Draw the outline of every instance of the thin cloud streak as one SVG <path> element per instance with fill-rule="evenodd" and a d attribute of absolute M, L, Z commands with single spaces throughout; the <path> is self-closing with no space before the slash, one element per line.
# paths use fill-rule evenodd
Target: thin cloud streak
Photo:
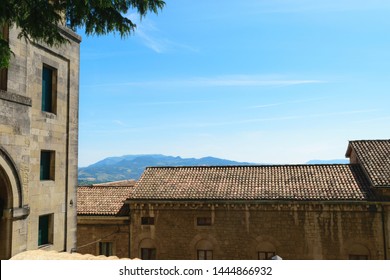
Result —
<path fill-rule="evenodd" d="M 313 101 L 324 100 L 328 98 L 323 97 L 325 98 L 314 98 L 301 100 L 297 100 L 288 102 L 284 102 L 268 104 L 258 105 L 247 107 L 250 108 L 262 108 L 273 107 L 285 105 L 290 104 L 296 104 L 309 102 Z"/>
<path fill-rule="evenodd" d="M 206 77 L 197 77 L 186 79 L 168 80 L 152 81 L 134 82 L 112 83 L 102 84 L 84 85 L 84 87 L 108 87 L 135 86 L 158 87 L 162 86 L 177 87 L 233 87 L 240 87 L 244 86 L 253 87 L 282 86 L 289 86 L 307 84 L 328 83 L 322 80 L 302 79 L 277 79 L 264 76 L 250 75 L 226 75 L 228 76 Z"/>
<path fill-rule="evenodd" d="M 154 130 L 180 129 L 188 128 L 192 129 L 199 128 L 216 127 L 234 125 L 238 125 L 256 123 L 264 122 L 283 121 L 302 119 L 321 118 L 335 116 L 352 115 L 369 113 L 381 111 L 377 109 L 371 109 L 369 110 L 358 110 L 338 112 L 319 114 L 288 116 L 265 118 L 251 119 L 232 121 L 222 122 L 194 123 L 187 123 L 167 125 L 146 126 L 140 127 L 134 127 L 126 129 L 117 130 L 103 129 L 97 129 L 92 131 L 95 133 L 115 133 L 136 132 Z"/>

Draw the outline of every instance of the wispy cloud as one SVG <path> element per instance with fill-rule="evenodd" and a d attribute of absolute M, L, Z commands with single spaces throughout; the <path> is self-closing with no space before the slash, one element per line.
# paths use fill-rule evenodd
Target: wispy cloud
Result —
<path fill-rule="evenodd" d="M 127 17 L 135 23 L 137 27 L 134 34 L 135 38 L 139 39 L 141 43 L 152 50 L 157 53 L 164 53 L 176 50 L 183 50 L 193 52 L 198 52 L 199 50 L 192 46 L 179 42 L 174 41 L 167 38 L 162 33 L 151 19 L 145 18 L 141 21 L 137 15 L 138 14 L 128 14 Z"/>
<path fill-rule="evenodd" d="M 324 97 L 322 98 L 313 98 L 301 100 L 297 100 L 288 102 L 282 102 L 278 103 L 264 104 L 251 106 L 248 108 L 263 108 L 279 106 L 290 104 L 296 104 L 309 102 L 321 100 L 328 99 Z"/>
<path fill-rule="evenodd" d="M 308 84 L 326 83 L 327 81 L 311 79 L 299 79 L 277 78 L 269 76 L 257 75 L 224 75 L 226 76 L 204 77 L 195 77 L 184 79 L 172 79 L 164 80 L 124 82 L 105 84 L 83 85 L 86 87 L 98 87 L 107 86 L 111 87 L 116 86 L 149 86 L 158 87 L 162 86 L 177 87 L 253 87 L 265 87 L 269 86 L 274 87 L 280 87 L 297 85 Z"/>
<path fill-rule="evenodd" d="M 334 116 L 359 115 L 363 114 L 367 114 L 380 111 L 382 111 L 378 109 L 369 109 L 365 110 L 359 110 L 343 111 L 326 113 L 318 114 L 296 115 L 286 116 L 282 116 L 263 118 L 247 119 L 235 120 L 216 122 L 198 122 L 174 123 L 158 125 L 158 124 L 149 126 L 145 125 L 141 127 L 132 126 L 132 127 L 127 126 L 120 129 L 117 128 L 97 127 L 89 130 L 95 133 L 104 133 L 102 134 L 111 133 L 111 134 L 116 133 L 120 134 L 132 132 L 165 130 L 178 129 L 190 129 L 229 126 L 258 123 L 267 122 L 276 122 L 283 121 L 298 120 L 318 118 L 326 118 Z"/>

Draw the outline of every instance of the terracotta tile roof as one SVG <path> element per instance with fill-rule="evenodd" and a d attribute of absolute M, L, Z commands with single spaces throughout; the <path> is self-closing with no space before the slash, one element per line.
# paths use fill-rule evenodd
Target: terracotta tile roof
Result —
<path fill-rule="evenodd" d="M 373 186 L 377 187 L 380 186 L 390 186 L 390 140 L 361 140 L 357 141 L 350 141 L 346 156 L 349 157 L 352 151 L 355 151 L 357 157 L 359 162 L 362 166 L 364 170 L 369 178 Z"/>
<path fill-rule="evenodd" d="M 128 206 L 124 204 L 124 201 L 130 197 L 133 190 L 134 186 L 89 186 L 83 186 L 77 188 L 77 215 L 106 215 L 119 216 L 128 215 L 129 211 Z"/>
<path fill-rule="evenodd" d="M 358 200 L 373 200 L 375 196 L 364 173 L 359 165 L 338 165 L 286 165 L 234 166 L 192 167 L 151 167 L 146 169 L 138 182 L 132 194 L 132 200 Z"/>

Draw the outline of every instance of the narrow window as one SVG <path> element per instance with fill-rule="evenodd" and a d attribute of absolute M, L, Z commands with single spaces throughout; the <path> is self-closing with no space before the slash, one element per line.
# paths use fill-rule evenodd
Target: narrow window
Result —
<path fill-rule="evenodd" d="M 56 101 L 57 79 L 57 72 L 55 69 L 45 65 L 43 65 L 42 74 L 42 111 L 53 113 L 55 114 L 56 112 Z"/>
<path fill-rule="evenodd" d="M 38 236 L 38 246 L 42 246 L 50 244 L 54 243 L 53 242 L 53 214 L 48 214 L 50 215 L 45 215 L 39 216 Z"/>
<path fill-rule="evenodd" d="M 154 217 L 141 217 L 141 224 L 144 225 L 154 225 Z"/>
<path fill-rule="evenodd" d="M 111 242 L 99 242 L 99 255 L 112 256 L 113 254 L 113 243 Z"/>
<path fill-rule="evenodd" d="M 141 259 L 144 260 L 156 260 L 156 249 L 154 248 L 141 248 Z"/>
<path fill-rule="evenodd" d="M 8 70 L 7 68 L 6 68 L 2 68 L 4 69 L 0 69 L 0 90 L 7 91 Z M 9 37 L 9 29 L 7 25 L 3 25 L 5 26 L 0 26 L 0 38 L 4 40 L 4 41 L 8 41 Z"/>
<path fill-rule="evenodd" d="M 53 151 L 41 151 L 40 168 L 40 180 L 54 180 L 55 174 L 55 152 Z"/>
<path fill-rule="evenodd" d="M 258 260 L 271 260 L 274 255 L 275 257 L 275 252 L 263 251 L 259 251 L 258 254 Z"/>
<path fill-rule="evenodd" d="M 213 251 L 211 250 L 197 250 L 197 259 L 200 260 L 212 260 L 213 258 Z"/>
<path fill-rule="evenodd" d="M 211 217 L 197 217 L 197 225 L 200 226 L 210 226 L 212 224 L 212 220 Z"/>

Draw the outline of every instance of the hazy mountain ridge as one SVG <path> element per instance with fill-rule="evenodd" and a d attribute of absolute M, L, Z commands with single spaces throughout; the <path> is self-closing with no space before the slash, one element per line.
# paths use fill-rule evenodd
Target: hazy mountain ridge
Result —
<path fill-rule="evenodd" d="M 102 160 L 87 167 L 83 167 L 79 168 L 79 173 L 78 177 L 79 183 L 83 185 L 97 183 L 130 179 L 139 179 L 146 167 L 153 166 L 202 166 L 237 165 L 255 165 L 255 163 L 241 162 L 234 161 L 212 157 L 205 157 L 197 159 L 195 158 L 185 158 L 155 154 L 151 154 L 149 155 L 128 155 L 117 157 L 110 157 Z"/>
<path fill-rule="evenodd" d="M 260 165 L 260 163 L 239 162 L 235 161 L 212 157 L 194 158 L 184 158 L 171 156 L 167 156 L 159 154 L 141 154 L 139 155 L 127 155 L 116 157 L 109 157 L 88 166 L 79 168 L 78 180 L 80 185 L 84 185 L 98 183 L 123 180 L 132 179 L 138 180 L 146 167 L 155 166 L 204 166 L 249 165 Z M 344 159 L 336 159 L 332 160 L 312 160 L 307 162 L 306 164 L 341 164 L 348 163 L 348 160 Z"/>

